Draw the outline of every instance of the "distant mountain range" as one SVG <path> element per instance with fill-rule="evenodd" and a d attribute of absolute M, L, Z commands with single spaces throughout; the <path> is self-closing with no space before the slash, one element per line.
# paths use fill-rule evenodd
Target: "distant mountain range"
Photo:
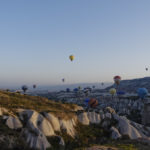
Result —
<path fill-rule="evenodd" d="M 143 77 L 145 78 L 141 78 L 129 80 L 123 80 L 121 81 L 119 86 L 118 89 L 122 91 L 130 92 L 134 92 L 134 93 L 136 92 L 138 88 L 143 88 L 141 87 L 147 88 L 150 93 L 150 77 Z M 106 88 L 105 90 L 107 91 L 111 88 L 116 88 L 116 86 L 114 83 L 113 85 Z"/>
<path fill-rule="evenodd" d="M 106 84 L 105 82 L 103 86 L 101 83 L 83 83 L 69 84 L 58 85 L 50 86 L 41 86 L 37 87 L 36 91 L 37 90 L 44 90 L 55 91 L 66 90 L 66 88 L 70 88 L 72 91 L 74 88 L 78 88 L 79 86 L 83 88 L 87 87 L 91 87 L 92 89 L 92 86 L 95 86 L 95 89 L 104 89 L 109 86 L 113 84 L 114 83 L 111 83 L 107 82 Z"/>
<path fill-rule="evenodd" d="M 110 82 L 105 82 L 103 86 L 101 83 L 83 83 L 69 84 L 65 84 L 65 83 L 61 85 L 56 85 L 46 86 L 42 85 L 44 86 L 39 85 L 38 87 L 38 84 L 36 89 L 33 89 L 32 86 L 28 88 L 30 89 L 28 91 L 29 93 L 32 92 L 41 92 L 43 91 L 48 92 L 52 92 L 57 91 L 66 90 L 66 88 L 70 88 L 72 91 L 74 88 L 78 88 L 80 86 L 83 88 L 87 87 L 91 87 L 91 89 L 94 85 L 95 86 L 95 90 L 99 92 L 108 92 L 110 88 L 116 88 L 116 85 Z M 136 92 L 138 88 L 142 88 L 143 87 L 147 88 L 150 93 L 150 77 L 145 77 L 143 78 L 133 79 L 127 80 L 123 80 L 120 82 L 119 89 L 121 91 L 129 92 L 130 93 L 134 93 Z M 15 89 L 15 87 L 11 89 L 17 90 L 16 89 L 18 90 L 18 88 Z"/>

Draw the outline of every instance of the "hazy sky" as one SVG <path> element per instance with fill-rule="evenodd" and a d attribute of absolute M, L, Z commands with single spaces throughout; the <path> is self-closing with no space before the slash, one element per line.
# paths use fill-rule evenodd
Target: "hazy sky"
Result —
<path fill-rule="evenodd" d="M 91 82 L 111 82 L 114 75 L 120 75 L 124 79 L 134 78 L 148 76 L 150 73 L 145 71 L 145 67 L 150 67 L 150 0 L 1 0 L 0 3 L 0 85 L 25 84 L 30 84 L 34 83 L 41 84 L 62 84 L 61 79 L 66 77 L 66 83 Z M 71 63 L 68 57 L 71 53 L 75 55 L 75 61 Z"/>

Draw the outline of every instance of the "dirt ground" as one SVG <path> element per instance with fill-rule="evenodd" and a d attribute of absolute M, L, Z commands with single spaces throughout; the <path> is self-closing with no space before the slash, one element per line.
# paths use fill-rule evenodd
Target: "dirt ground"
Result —
<path fill-rule="evenodd" d="M 111 147 L 99 146 L 94 146 L 90 148 L 85 149 L 88 150 L 119 150 L 116 148 Z"/>

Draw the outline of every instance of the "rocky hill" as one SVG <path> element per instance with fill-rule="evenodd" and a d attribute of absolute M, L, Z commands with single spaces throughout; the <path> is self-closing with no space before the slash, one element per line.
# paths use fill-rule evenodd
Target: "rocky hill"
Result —
<path fill-rule="evenodd" d="M 81 107 L 74 104 L 64 104 L 60 102 L 56 102 L 49 100 L 45 98 L 25 95 L 22 95 L 18 93 L 13 93 L 2 91 L 0 91 L 0 140 L 1 150 L 9 149 L 20 150 L 20 149 L 25 150 L 35 149 L 44 150 L 95 150 L 114 150 L 149 150 L 150 142 L 150 128 L 127 119 L 125 116 L 120 116 L 116 113 L 114 109 L 108 107 L 101 109 L 95 109 L 85 110 Z"/>
<path fill-rule="evenodd" d="M 121 81 L 119 86 L 119 90 L 125 91 L 131 93 L 131 92 L 135 93 L 136 92 L 138 88 L 144 87 L 148 89 L 149 92 L 150 90 L 150 77 L 147 77 L 143 78 L 129 80 L 123 80 Z M 107 91 L 111 88 L 115 88 L 117 86 L 115 84 L 111 86 L 106 88 L 105 90 Z"/>

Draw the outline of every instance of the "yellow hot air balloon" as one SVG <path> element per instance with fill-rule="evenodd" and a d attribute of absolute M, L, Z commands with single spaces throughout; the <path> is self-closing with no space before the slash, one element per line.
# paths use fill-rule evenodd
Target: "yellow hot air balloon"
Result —
<path fill-rule="evenodd" d="M 115 88 L 111 88 L 109 91 L 109 92 L 113 97 L 116 93 L 116 89 Z"/>
<path fill-rule="evenodd" d="M 73 61 L 75 57 L 72 55 L 69 56 L 69 57 L 71 61 Z"/>

